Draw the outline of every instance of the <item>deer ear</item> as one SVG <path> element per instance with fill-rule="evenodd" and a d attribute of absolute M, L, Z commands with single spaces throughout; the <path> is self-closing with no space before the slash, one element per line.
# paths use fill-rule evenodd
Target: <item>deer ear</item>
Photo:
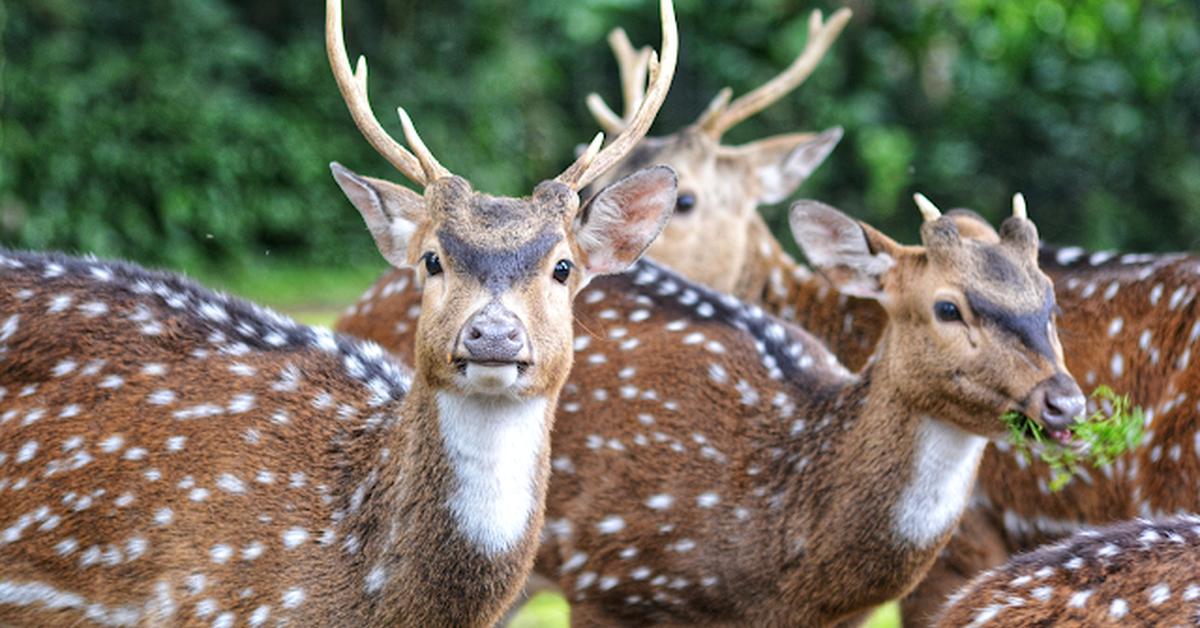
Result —
<path fill-rule="evenodd" d="M 407 254 L 409 241 L 426 216 L 424 201 L 421 195 L 405 187 L 387 181 L 358 175 L 334 161 L 330 166 L 334 177 L 340 187 L 361 214 L 381 253 L 393 266 L 401 267 L 410 266 Z"/>
<path fill-rule="evenodd" d="M 613 183 L 596 194 L 579 213 L 575 228 L 576 241 L 585 255 L 584 270 L 591 274 L 612 274 L 625 270 L 635 262 L 664 227 L 675 205 L 677 180 L 675 172 L 667 166 L 655 166 L 640 170 Z"/>
<path fill-rule="evenodd" d="M 894 265 L 896 257 L 900 254 L 901 246 L 876 230 L 853 219 L 833 207 L 814 201 L 798 201 L 791 206 L 790 223 L 795 238 L 811 264 L 819 270 L 844 294 L 883 301 L 886 297 L 883 286 L 883 278 Z"/>
<path fill-rule="evenodd" d="M 842 138 L 843 132 L 839 126 L 817 134 L 804 133 L 777 136 L 732 148 L 722 150 L 722 157 L 739 161 L 747 165 L 758 181 L 760 191 L 757 201 L 764 204 L 776 203 L 786 199 L 820 166 Z"/>

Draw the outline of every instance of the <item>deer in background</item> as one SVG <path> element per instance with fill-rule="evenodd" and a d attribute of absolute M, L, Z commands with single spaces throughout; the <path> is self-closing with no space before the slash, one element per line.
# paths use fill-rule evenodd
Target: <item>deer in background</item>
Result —
<path fill-rule="evenodd" d="M 948 627 L 1066 625 L 1123 627 L 1132 625 L 1155 626 L 1180 626 L 1200 624 L 1200 517 L 1191 514 L 1162 521 L 1138 520 L 1080 532 L 1069 539 L 1016 557 L 1001 567 L 979 576 L 952 598 L 938 623 Z"/>
<path fill-rule="evenodd" d="M 850 19 L 851 10 L 842 8 L 825 21 L 819 11 L 812 12 L 806 46 L 791 66 L 767 83 L 731 102 L 731 91 L 722 90 L 696 122 L 668 136 L 645 138 L 617 168 L 625 176 L 646 164 L 661 163 L 673 167 L 680 178 L 675 213 L 662 234 L 651 246 L 648 255 L 696 281 L 754 302 L 766 293 L 788 304 L 771 310 L 789 319 L 824 324 L 826 317 L 808 315 L 794 304 L 817 300 L 815 295 L 837 294 L 827 283 L 814 278 L 809 270 L 796 264 L 777 243 L 756 211 L 758 204 L 780 202 L 792 194 L 824 160 L 840 140 L 843 131 L 837 127 L 818 134 L 796 133 L 775 136 L 740 146 L 726 146 L 719 143 L 727 131 L 799 87 L 815 69 Z M 335 325 L 341 331 L 365 338 L 373 338 L 405 355 L 411 351 L 409 332 L 417 311 L 388 309 L 388 297 L 413 285 L 411 273 L 403 269 L 389 269 Z M 645 98 L 649 48 L 634 49 L 623 29 L 616 29 L 608 36 L 618 65 L 624 104 L 622 115 L 615 114 L 596 93 L 588 95 L 587 104 L 601 126 L 611 134 L 623 131 Z M 860 316 L 873 330 L 882 326 L 883 312 L 870 300 L 851 299 L 862 311 Z M 836 320 L 829 330 L 807 327 L 823 339 L 843 342 L 843 305 L 835 300 Z M 877 335 L 862 339 L 846 339 L 864 359 L 873 350 Z M 606 176 L 597 180 L 598 187 L 618 179 Z M 856 370 L 862 362 L 850 360 L 847 365 Z"/>
<path fill-rule="evenodd" d="M 49 254 L 0 252 L 0 590 L 0 623 L 7 625 L 112 625 L 213 624 L 490 626 L 519 591 L 534 559 L 549 468 L 549 433 L 557 398 L 572 363 L 571 298 L 595 275 L 620 271 L 632 264 L 659 231 L 674 205 L 675 177 L 665 166 L 646 169 L 605 188 L 580 210 L 578 191 L 608 168 L 644 134 L 665 96 L 675 67 L 678 45 L 671 2 L 662 0 L 663 61 L 651 63 L 651 91 L 627 132 L 602 151 L 599 140 L 558 178 L 541 183 L 527 199 L 482 195 L 438 163 L 400 110 L 408 150 L 385 133 L 368 106 L 365 62 L 352 72 L 342 37 L 340 0 L 327 0 L 326 45 L 335 78 L 358 127 L 371 144 L 424 194 L 332 165 L 335 179 L 362 215 L 382 255 L 394 264 L 418 267 L 425 286 L 412 375 L 376 346 L 308 327 L 243 301 L 210 292 L 180 277 L 123 264 Z"/>

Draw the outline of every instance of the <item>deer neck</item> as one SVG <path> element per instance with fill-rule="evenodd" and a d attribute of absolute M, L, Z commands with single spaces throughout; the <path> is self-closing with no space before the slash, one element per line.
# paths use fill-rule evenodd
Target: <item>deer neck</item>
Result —
<path fill-rule="evenodd" d="M 385 450 L 389 452 L 364 476 L 379 479 L 375 490 L 351 489 L 343 527 L 346 542 L 361 547 L 357 562 L 368 602 L 373 608 L 388 609 L 392 616 L 378 619 L 416 625 L 470 625 L 469 618 L 497 617 L 517 593 L 531 565 L 541 524 L 548 473 L 548 433 L 557 399 L 546 397 L 519 400 L 506 398 L 464 395 L 431 387 L 419 377 L 397 411 L 399 416 Z"/>
<path fill-rule="evenodd" d="M 788 320 L 796 320 L 796 301 L 791 296 L 803 296 L 799 291 L 816 289 L 819 283 L 827 287 L 805 266 L 796 262 L 782 247 L 762 218 L 756 212 L 751 218 L 748 226 L 742 265 L 734 285 L 733 294 L 739 298 L 748 302 L 761 304 L 765 309 Z"/>
<path fill-rule="evenodd" d="M 798 563 L 818 568 L 824 578 L 839 582 L 839 597 L 827 601 L 829 613 L 895 598 L 928 567 L 955 527 L 968 502 L 978 466 L 987 440 L 931 415 L 914 410 L 911 380 L 890 370 L 886 335 L 877 358 L 819 409 L 829 418 L 826 433 L 815 438 L 811 433 L 794 441 L 792 448 L 807 448 L 804 455 L 810 459 L 827 461 L 794 483 L 804 515 L 791 523 L 788 537 L 804 538 L 805 557 Z M 829 451 L 812 452 L 812 440 L 828 444 Z M 871 556 L 869 561 L 846 561 L 851 556 Z"/>

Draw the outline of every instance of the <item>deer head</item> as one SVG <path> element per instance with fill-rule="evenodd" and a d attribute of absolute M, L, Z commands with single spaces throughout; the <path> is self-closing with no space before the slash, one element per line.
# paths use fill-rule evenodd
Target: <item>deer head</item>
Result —
<path fill-rule="evenodd" d="M 538 185 L 528 198 L 500 198 L 475 191 L 466 180 L 449 172 L 429 152 L 403 108 L 399 112 L 405 136 L 415 155 L 387 135 L 373 115 L 367 99 L 365 59 L 352 73 L 342 37 L 340 0 L 329 0 L 326 45 L 335 78 L 357 126 L 372 146 L 412 182 L 424 188 L 422 195 L 393 183 L 356 174 L 336 163 L 332 167 L 335 179 L 363 217 L 381 253 L 392 265 L 414 267 L 425 284 L 415 366 L 433 387 L 464 393 L 518 397 L 541 396 L 563 384 L 571 361 L 571 299 L 593 276 L 622 271 L 638 258 L 663 227 L 675 202 L 676 177 L 670 168 L 659 166 L 639 170 L 605 186 L 581 209 L 578 191 L 604 174 L 644 136 L 666 95 L 677 60 L 678 41 L 671 1 L 662 0 L 663 56 L 661 64 L 652 52 L 645 55 L 650 87 L 616 139 L 601 151 L 602 132 L 563 174 Z"/>
<path fill-rule="evenodd" d="M 738 146 L 723 146 L 720 139 L 728 130 L 776 101 L 805 82 L 851 17 L 851 10 L 842 8 L 826 23 L 818 10 L 811 14 L 807 46 L 789 68 L 761 87 L 731 102 L 731 90 L 721 90 L 697 121 L 672 135 L 645 139 L 627 160 L 608 176 L 613 179 L 650 163 L 666 163 L 677 171 L 680 185 L 673 219 L 649 250 L 650 256 L 685 273 L 691 279 L 725 291 L 732 290 L 739 266 L 746 262 L 750 223 L 757 220 L 757 205 L 781 202 L 793 193 L 825 159 L 842 137 L 842 129 L 835 128 L 819 133 L 799 133 L 780 135 Z M 595 118 L 609 133 L 624 130 L 645 95 L 644 85 L 650 51 L 646 48 L 635 51 L 624 31 L 617 28 L 608 37 L 618 63 L 625 105 L 623 115 L 615 114 L 596 93 L 589 95 L 587 103 Z"/>
<path fill-rule="evenodd" d="M 1013 409 L 1037 420 L 1053 434 L 1060 435 L 1085 408 L 1081 391 L 1066 369 L 1055 326 L 1056 306 L 1051 280 L 1037 267 L 1038 239 L 1036 228 L 1027 218 L 1022 195 L 1014 196 L 1013 215 L 1004 222 L 997 237 L 965 238 L 959 228 L 960 217 L 944 216 L 924 196 L 915 197 L 924 217 L 921 246 L 902 246 L 874 229 L 818 202 L 797 202 L 791 216 L 792 231 L 811 262 L 843 293 L 878 301 L 888 312 L 892 323 L 880 344 L 892 357 L 886 364 L 890 376 L 924 382 L 920 393 L 905 401 L 913 410 L 942 418 L 972 433 L 994 436 L 1004 432 L 997 415 Z"/>

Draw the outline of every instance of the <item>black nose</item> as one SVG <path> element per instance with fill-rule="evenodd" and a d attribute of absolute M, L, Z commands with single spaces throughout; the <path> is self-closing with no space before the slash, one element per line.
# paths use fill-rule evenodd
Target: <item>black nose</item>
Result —
<path fill-rule="evenodd" d="M 518 317 L 497 302 L 493 301 L 476 313 L 467 324 L 464 331 L 463 343 L 472 360 L 483 362 L 514 362 L 526 344 L 526 335 Z"/>
<path fill-rule="evenodd" d="M 1078 386 L 1073 379 L 1068 376 L 1060 374 L 1049 381 L 1042 391 L 1043 396 L 1041 417 L 1046 427 L 1052 430 L 1065 430 L 1073 423 L 1076 417 L 1082 415 L 1086 408 L 1086 401 Z"/>

